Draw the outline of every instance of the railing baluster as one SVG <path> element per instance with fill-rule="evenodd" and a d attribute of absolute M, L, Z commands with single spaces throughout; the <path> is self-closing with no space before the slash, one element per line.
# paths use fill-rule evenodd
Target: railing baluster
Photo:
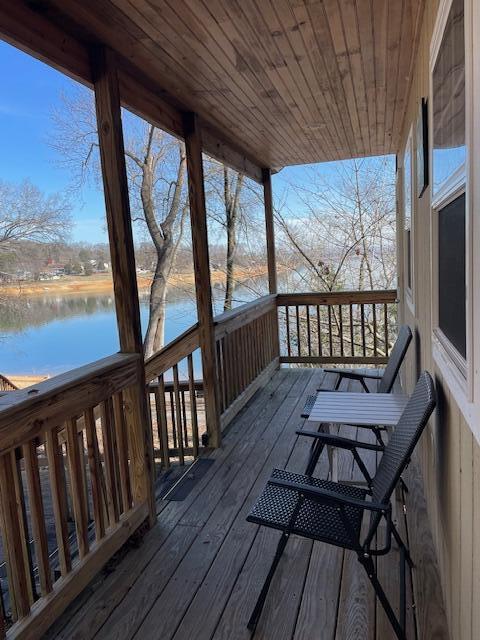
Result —
<path fill-rule="evenodd" d="M 333 346 L 332 325 L 332 314 L 331 305 L 328 305 L 328 323 L 329 345 L 329 355 L 333 357 Z"/>
<path fill-rule="evenodd" d="M 340 348 L 340 354 L 343 359 L 344 353 L 344 345 L 343 326 L 343 322 L 342 305 L 338 305 L 339 321 L 339 326 Z"/>
<path fill-rule="evenodd" d="M 120 478 L 120 483 L 122 498 L 123 512 L 128 511 L 132 504 L 132 497 L 129 473 L 129 465 L 128 444 L 123 404 L 123 398 L 121 392 L 113 395 L 113 410 L 118 456 L 118 467 Z"/>
<path fill-rule="evenodd" d="M 177 436 L 177 444 L 179 461 L 182 466 L 184 463 L 184 448 L 182 434 L 182 425 L 181 406 L 180 401 L 179 386 L 178 365 L 174 364 L 173 369 L 174 391 L 175 397 L 175 406 L 176 420 L 177 430 L 176 428 Z"/>
<path fill-rule="evenodd" d="M 15 475 L 17 474 L 15 452 L 11 451 L 0 457 L 0 494 L 1 504 L 0 517 L 2 528 L 3 548 L 7 558 L 7 571 L 12 613 L 14 621 L 28 615 L 32 601 L 32 590 L 30 572 L 25 560 L 27 552 L 25 545 L 25 538 L 23 528 L 23 517 L 19 511 L 15 487 Z"/>
<path fill-rule="evenodd" d="M 385 356 L 388 357 L 389 355 L 389 337 L 388 316 L 388 307 L 387 303 L 384 303 L 384 330 L 385 352 Z"/>
<path fill-rule="evenodd" d="M 177 436 L 177 420 L 175 412 L 174 403 L 174 393 L 172 389 L 168 393 L 170 410 L 170 414 L 172 427 L 171 431 L 173 440 L 173 447 L 178 449 Z"/>
<path fill-rule="evenodd" d="M 119 521 L 119 508 L 116 479 L 115 465 L 113 431 L 112 424 L 113 420 L 112 413 L 112 400 L 109 398 L 101 403 L 101 416 L 102 430 L 103 450 L 106 478 L 106 489 L 107 509 L 109 521 L 110 526 Z"/>
<path fill-rule="evenodd" d="M 33 572 L 33 565 L 27 523 L 26 505 L 22 479 L 22 472 L 20 464 L 21 458 L 21 450 L 18 447 L 10 452 L 12 459 L 12 465 L 14 473 L 14 486 L 17 504 L 18 519 L 20 527 L 21 543 L 23 551 L 23 557 L 26 573 L 29 578 L 27 582 L 28 594 L 31 606 L 37 597 Z"/>
<path fill-rule="evenodd" d="M 83 481 L 82 457 L 80 452 L 78 434 L 77 420 L 73 418 L 68 420 L 66 424 L 67 452 L 69 465 L 71 494 L 77 538 L 77 542 L 80 559 L 84 558 L 89 549 L 87 523 L 87 514 Z"/>
<path fill-rule="evenodd" d="M 226 405 L 225 394 L 224 365 L 223 360 L 222 347 L 223 339 L 216 340 L 216 348 L 217 370 L 217 375 L 219 387 L 219 395 L 221 407 L 221 413 L 225 410 Z M 190 358 L 191 354 L 187 357 Z"/>
<path fill-rule="evenodd" d="M 300 324 L 299 309 L 299 305 L 295 305 L 296 319 L 297 342 L 297 352 L 299 357 L 301 357 L 301 339 Z"/>
<path fill-rule="evenodd" d="M 64 459 L 59 445 L 57 429 L 51 429 L 46 432 L 46 449 L 48 461 L 48 467 L 51 490 L 55 524 L 56 536 L 59 558 L 60 567 L 62 576 L 66 576 L 71 570 L 71 556 L 68 538 L 67 515 L 67 504 L 66 489 L 64 475 Z"/>
<path fill-rule="evenodd" d="M 195 458 L 198 456 L 199 446 L 198 420 L 197 415 L 196 393 L 195 388 L 195 384 L 193 360 L 192 354 L 189 354 L 187 358 L 188 368 L 189 390 L 190 407 L 192 430 L 192 439 L 193 455 Z"/>
<path fill-rule="evenodd" d="M 164 376 L 162 373 L 158 379 L 158 386 L 155 390 L 156 411 L 157 417 L 157 423 L 159 426 L 159 437 L 161 445 L 162 463 L 165 471 L 170 468 L 170 459 L 168 433 L 167 410 L 165 396 L 165 385 Z"/>
<path fill-rule="evenodd" d="M 291 350 L 290 329 L 290 318 L 289 320 L 290 312 L 290 308 L 287 304 L 285 307 L 286 323 L 286 327 L 287 349 L 287 353 L 288 357 L 291 357 Z"/>
<path fill-rule="evenodd" d="M 35 547 L 35 553 L 38 570 L 41 594 L 45 596 L 52 591 L 52 577 L 49 560 L 47 534 L 45 524 L 45 515 L 43 503 L 37 452 L 35 441 L 31 440 L 23 446 L 23 451 L 29 500 L 33 536 Z"/>
<path fill-rule="evenodd" d="M 354 357 L 355 355 L 355 345 L 354 324 L 353 305 L 351 302 L 349 306 L 350 329 L 351 351 L 351 356 Z"/>
<path fill-rule="evenodd" d="M 183 425 L 184 441 L 184 447 L 188 449 L 189 443 L 188 423 L 187 416 L 186 408 L 185 393 L 185 389 L 182 387 L 180 394 L 182 414 Z"/>
<path fill-rule="evenodd" d="M 363 356 L 366 356 L 366 347 L 365 326 L 364 304 L 362 302 L 360 306 L 361 314 L 361 328 L 362 344 L 362 348 Z"/>
<path fill-rule="evenodd" d="M 318 346 L 318 356 L 320 357 L 323 355 L 322 342 L 321 319 L 321 314 L 320 305 L 316 305 L 317 323 Z"/>
<path fill-rule="evenodd" d="M 85 410 L 84 417 L 86 429 L 87 448 L 91 482 L 92 498 L 95 527 L 95 533 L 97 542 L 104 537 L 105 533 L 104 503 L 102 497 L 102 473 L 96 428 L 96 424 L 93 407 Z"/>
<path fill-rule="evenodd" d="M 310 315 L 310 309 L 309 305 L 306 305 L 306 311 L 307 333 L 307 340 L 308 352 L 308 356 L 312 356 L 311 340 L 311 336 Z"/>
<path fill-rule="evenodd" d="M 378 356 L 377 343 L 377 327 L 376 310 L 376 306 L 374 302 L 372 305 L 373 332 L 373 348 L 374 356 Z"/>

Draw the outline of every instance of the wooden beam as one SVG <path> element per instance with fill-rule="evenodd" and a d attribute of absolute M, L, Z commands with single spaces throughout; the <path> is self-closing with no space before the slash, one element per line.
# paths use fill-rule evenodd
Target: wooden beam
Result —
<path fill-rule="evenodd" d="M 269 294 L 277 294 L 277 284 L 276 261 L 275 249 L 274 228 L 273 205 L 273 200 L 271 178 L 271 169 L 262 169 L 262 180 L 264 191 L 264 201 L 265 215 L 266 235 L 267 257 L 268 268 Z"/>
<path fill-rule="evenodd" d="M 93 49 L 91 55 L 92 75 L 94 84 L 98 131 L 112 267 L 119 339 L 122 352 L 143 354 L 143 349 L 132 229 L 121 117 L 120 97 L 115 54 L 109 49 L 102 47 Z M 137 384 L 126 390 L 124 395 L 132 468 L 133 496 L 136 503 L 148 501 L 151 524 L 155 518 L 155 512 L 152 429 L 146 395 L 145 370 L 142 361 L 138 367 Z"/>
<path fill-rule="evenodd" d="M 184 117 L 184 136 L 186 148 L 192 241 L 199 333 L 199 342 L 201 347 L 207 429 L 209 440 L 209 446 L 218 447 L 221 441 L 221 436 L 214 329 L 211 292 L 210 269 L 204 186 L 201 133 L 196 115 L 188 112 Z"/>
<path fill-rule="evenodd" d="M 208 155 L 229 167 L 244 174 L 258 183 L 262 183 L 262 170 L 258 164 L 252 159 L 247 156 L 245 152 L 237 148 L 234 143 L 228 141 L 212 128 L 202 121 L 200 123 L 202 130 L 202 143 L 204 152 Z"/>
<path fill-rule="evenodd" d="M 91 85 L 91 70 L 88 51 L 87 47 L 82 43 L 23 2 L 18 0 L 14 2 L 0 3 L 0 35 L 6 41 L 64 73 L 83 83 Z"/>

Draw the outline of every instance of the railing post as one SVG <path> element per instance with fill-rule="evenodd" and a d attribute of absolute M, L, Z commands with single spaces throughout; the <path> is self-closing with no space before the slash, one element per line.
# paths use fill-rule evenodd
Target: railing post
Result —
<path fill-rule="evenodd" d="M 265 214 L 266 236 L 267 259 L 268 267 L 269 294 L 277 294 L 277 284 L 276 261 L 275 248 L 274 229 L 273 206 L 273 202 L 271 178 L 271 170 L 267 168 L 262 169 L 262 179 L 264 191 L 264 204 Z"/>
<path fill-rule="evenodd" d="M 94 84 L 98 132 L 111 257 L 117 320 L 121 351 L 127 353 L 138 353 L 141 357 L 138 364 L 138 384 L 124 392 L 125 410 L 129 438 L 132 469 L 133 498 L 136 503 L 148 501 L 151 524 L 155 518 L 155 504 L 153 482 L 153 471 L 152 436 L 150 414 L 147 404 L 141 328 L 134 250 L 124 149 L 119 90 L 115 56 L 114 52 L 104 47 L 92 49 L 91 61 Z"/>
<path fill-rule="evenodd" d="M 199 331 L 199 341 L 201 349 L 207 430 L 210 446 L 217 447 L 221 444 L 221 433 L 219 404 L 218 381 L 216 367 L 215 344 L 212 304 L 209 256 L 206 215 L 201 133 L 196 115 L 192 113 L 185 113 L 184 118 L 184 131 L 188 176 L 190 212 L 195 283 Z"/>

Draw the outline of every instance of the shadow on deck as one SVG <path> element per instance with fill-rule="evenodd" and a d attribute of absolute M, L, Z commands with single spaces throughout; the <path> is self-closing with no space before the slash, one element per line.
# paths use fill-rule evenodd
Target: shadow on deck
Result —
<path fill-rule="evenodd" d="M 300 414 L 306 397 L 320 386 L 331 388 L 335 378 L 317 369 L 281 369 L 250 402 L 228 429 L 221 448 L 210 452 L 211 466 L 181 501 L 162 500 L 158 501 L 158 524 L 140 540 L 126 546 L 55 624 L 46 637 L 69 640 L 106 639 L 245 640 L 250 637 L 246 624 L 272 559 L 279 533 L 247 523 L 245 517 L 275 466 L 303 472 L 307 460 L 309 441 L 294 434 L 303 424 Z M 292 536 L 276 574 L 254 639 L 316 640 L 344 638 L 383 640 L 394 637 L 390 626 L 354 553 Z M 400 507 L 398 511 L 399 527 L 410 539 L 414 560 L 421 554 L 421 576 L 414 575 L 414 596 L 409 588 L 408 613 L 408 638 L 447 638 L 446 624 L 430 537 L 425 520 L 425 508 L 418 474 L 412 473 L 408 522 Z M 378 559 L 378 571 L 392 602 L 398 603 L 398 553 L 395 548 L 388 556 Z M 343 479 L 359 479 L 349 454 L 339 457 L 339 476 Z M 323 455 L 314 475 L 327 477 L 327 458 Z M 355 435 L 355 428 L 341 427 L 342 435 Z M 376 461 L 374 452 L 367 462 L 371 470 Z M 359 438 L 367 438 L 364 429 Z"/>

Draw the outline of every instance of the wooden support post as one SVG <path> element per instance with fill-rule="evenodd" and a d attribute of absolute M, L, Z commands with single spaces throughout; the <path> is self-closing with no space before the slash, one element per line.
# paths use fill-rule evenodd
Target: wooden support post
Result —
<path fill-rule="evenodd" d="M 185 113 L 184 118 L 184 136 L 185 140 L 188 175 L 190 211 L 197 308 L 199 327 L 199 340 L 201 349 L 207 430 L 209 441 L 209 446 L 218 447 L 221 442 L 221 434 L 219 404 L 219 392 L 216 368 L 215 345 L 212 306 L 210 272 L 205 200 L 201 134 L 196 115 L 192 113 Z"/>
<path fill-rule="evenodd" d="M 153 448 L 150 412 L 147 403 L 142 339 L 132 231 L 123 138 L 118 80 L 114 52 L 103 46 L 93 50 L 91 56 L 92 73 L 94 84 L 99 141 L 114 287 L 117 320 L 121 351 L 127 353 L 138 353 L 142 357 L 139 361 L 137 384 L 124 392 L 124 398 L 132 472 L 133 503 L 149 502 L 150 524 L 155 520 L 155 510 L 153 460 Z"/>
<path fill-rule="evenodd" d="M 264 191 L 264 199 L 266 234 L 267 259 L 268 267 L 269 294 L 277 294 L 277 284 L 276 261 L 275 250 L 274 229 L 273 206 L 273 202 L 271 178 L 271 173 L 270 169 L 262 169 L 262 179 Z"/>

